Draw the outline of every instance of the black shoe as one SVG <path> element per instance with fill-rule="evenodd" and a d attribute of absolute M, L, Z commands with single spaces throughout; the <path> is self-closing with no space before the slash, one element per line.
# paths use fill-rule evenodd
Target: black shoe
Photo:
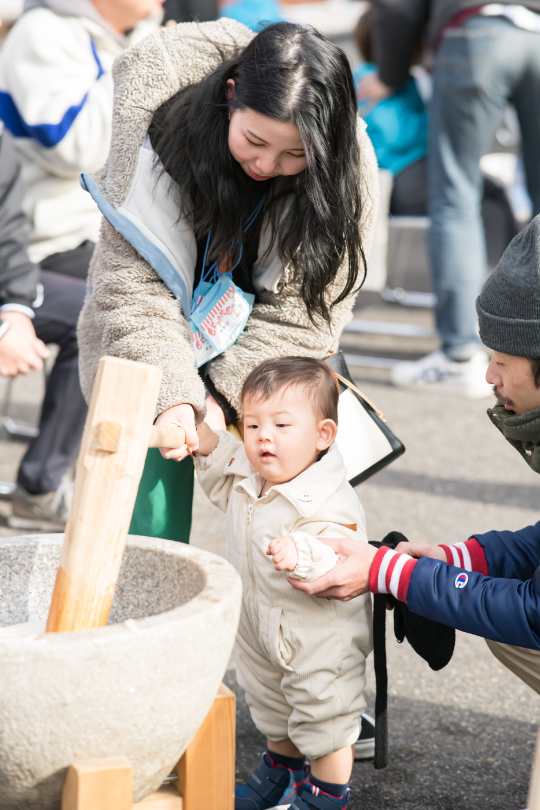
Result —
<path fill-rule="evenodd" d="M 358 739 L 354 745 L 354 759 L 357 761 L 373 759 L 375 751 L 375 722 L 373 718 L 366 714 L 361 714 L 361 731 Z"/>

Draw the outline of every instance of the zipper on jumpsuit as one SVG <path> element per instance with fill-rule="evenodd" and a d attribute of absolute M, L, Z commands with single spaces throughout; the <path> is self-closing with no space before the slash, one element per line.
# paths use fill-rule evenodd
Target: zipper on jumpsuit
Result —
<path fill-rule="evenodd" d="M 248 507 L 247 526 L 248 524 L 246 549 L 247 547 L 248 566 L 252 587 L 254 610 L 257 621 L 257 629 L 259 622 L 259 617 L 258 604 L 256 594 L 255 579 L 254 575 L 253 558 L 251 542 L 252 524 L 253 504 L 248 495 L 249 500 Z"/>

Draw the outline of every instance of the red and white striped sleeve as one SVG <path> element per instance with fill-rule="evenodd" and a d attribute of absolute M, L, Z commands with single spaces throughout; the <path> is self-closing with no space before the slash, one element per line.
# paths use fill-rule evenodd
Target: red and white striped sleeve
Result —
<path fill-rule="evenodd" d="M 369 579 L 369 591 L 375 594 L 391 594 L 400 601 L 406 602 L 406 596 L 412 572 L 418 560 L 406 554 L 396 552 L 383 546 L 378 551 L 371 564 Z"/>
<path fill-rule="evenodd" d="M 440 546 L 445 552 L 448 563 L 469 572 L 474 571 L 487 576 L 488 572 L 487 563 L 484 550 L 476 538 L 472 537 L 466 541 L 457 543 L 451 546 L 441 544 Z"/>

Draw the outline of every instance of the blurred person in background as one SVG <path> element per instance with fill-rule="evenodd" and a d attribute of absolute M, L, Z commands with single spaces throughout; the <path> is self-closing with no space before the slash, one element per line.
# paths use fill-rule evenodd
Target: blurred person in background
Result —
<path fill-rule="evenodd" d="M 483 182 L 479 159 L 488 152 L 507 103 L 514 104 L 520 124 L 527 185 L 535 216 L 540 210 L 540 0 L 530 0 L 526 3 L 480 4 L 474 0 L 373 0 L 373 57 L 378 70 L 363 79 L 360 90 L 363 99 L 377 102 L 404 88 L 410 80 L 410 68 L 425 36 L 428 46 L 434 49 L 433 95 L 430 106 L 428 156 L 428 211 L 431 221 L 428 244 L 434 292 L 437 297 L 436 322 L 442 341 L 441 349 L 415 362 L 401 362 L 392 371 L 392 382 L 400 387 L 479 398 L 491 395 L 485 376 L 489 360 L 478 337 L 475 305 L 486 275 L 486 246 L 481 214 Z"/>
<path fill-rule="evenodd" d="M 38 528 L 49 531 L 61 530 L 69 508 L 71 487 L 61 480 L 78 448 L 87 410 L 80 389 L 78 369 L 77 319 L 84 300 L 85 282 L 76 278 L 67 278 L 51 272 L 43 271 L 27 258 L 32 230 L 21 208 L 23 193 L 21 168 L 10 137 L 1 125 L 0 139 L 0 375 L 13 377 L 43 368 L 43 360 L 50 355 L 45 343 L 56 343 L 60 348 L 47 382 L 40 420 L 38 437 L 31 442 L 18 471 L 18 487 L 13 497 L 13 514 L 7 519 L 12 528 Z M 20 497 L 36 481 L 41 485 L 41 492 L 30 499 Z"/>
<path fill-rule="evenodd" d="M 164 12 L 163 23 L 172 22 L 180 23 L 183 22 L 190 22 L 196 20 L 201 22 L 215 20 L 218 16 L 218 0 L 165 0 L 163 7 Z"/>
<path fill-rule="evenodd" d="M 156 29 L 162 12 L 160 0 L 26 0 L 23 14 L 11 30 L 0 53 L 0 117 L 11 136 L 22 166 L 22 208 L 32 228 L 28 257 L 44 271 L 44 299 L 31 326 L 34 313 L 30 300 L 2 302 L 2 320 L 11 324 L 0 345 L 30 346 L 43 312 L 70 331 L 69 359 L 58 330 L 45 330 L 37 335 L 45 342 L 60 343 L 61 353 L 47 387 L 38 437 L 30 446 L 19 469 L 10 522 L 15 528 L 61 529 L 67 516 L 71 484 L 63 479 L 81 439 L 86 409 L 78 382 L 74 383 L 78 353 L 74 329 L 83 302 L 86 277 L 102 216 L 90 197 L 79 186 L 79 172 L 98 170 L 107 158 L 111 129 L 113 86 L 111 71 L 113 59 L 135 40 Z M 12 375 L 41 366 L 37 360 L 18 367 L 13 359 L 2 373 Z M 72 370 L 62 376 L 58 363 L 62 357 Z M 43 352 L 45 347 L 39 343 L 33 345 Z"/>
<path fill-rule="evenodd" d="M 264 23 L 280 21 L 284 19 L 280 3 L 276 0 L 223 0 L 220 4 L 220 16 L 234 19 L 244 24 L 253 30 L 258 30 L 259 24 Z"/>
<path fill-rule="evenodd" d="M 378 100 L 363 97 L 364 82 L 370 83 L 373 76 L 377 77 L 377 67 L 374 61 L 372 37 L 373 10 L 370 4 L 367 10 L 361 17 L 356 28 L 356 41 L 364 61 L 353 73 L 357 90 L 359 111 L 366 124 L 368 134 L 375 150 L 379 168 L 392 172 L 393 182 L 389 210 L 390 214 L 400 216 L 428 216 L 428 182 L 427 169 L 429 97 L 431 93 L 431 80 L 422 65 L 424 49 L 421 44 L 412 60 L 413 71 L 403 88 Z M 498 263 L 505 249 L 518 232 L 518 226 L 504 186 L 488 176 L 483 176 L 482 215 L 488 247 L 489 263 L 493 267 Z"/>

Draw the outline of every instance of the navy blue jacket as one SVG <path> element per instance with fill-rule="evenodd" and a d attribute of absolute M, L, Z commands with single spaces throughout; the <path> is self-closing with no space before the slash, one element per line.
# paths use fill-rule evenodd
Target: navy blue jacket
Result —
<path fill-rule="evenodd" d="M 415 564 L 407 590 L 406 599 L 408 607 L 414 612 L 460 630 L 496 641 L 530 649 L 540 649 L 540 522 L 515 532 L 505 531 L 494 531 L 474 536 L 483 548 L 487 564 L 488 576 L 473 571 L 466 574 L 467 581 L 464 587 L 455 579 L 460 575 L 463 582 L 463 569 L 429 558 L 422 558 Z"/>

